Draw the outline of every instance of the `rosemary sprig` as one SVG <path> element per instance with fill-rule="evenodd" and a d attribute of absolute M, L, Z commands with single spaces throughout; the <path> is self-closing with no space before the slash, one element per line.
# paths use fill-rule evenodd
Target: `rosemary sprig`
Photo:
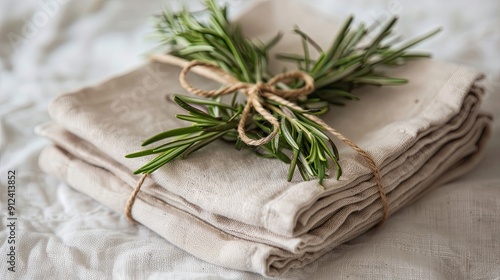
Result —
<path fill-rule="evenodd" d="M 230 104 L 222 102 L 221 98 L 207 99 L 175 95 L 173 100 L 189 114 L 176 116 L 177 118 L 191 122 L 191 126 L 166 131 L 152 137 L 144 142 L 143 146 L 170 139 L 159 146 L 128 155 L 129 158 L 157 154 L 156 158 L 134 172 L 148 174 L 179 157 L 184 157 L 218 139 L 234 142 L 237 149 L 247 148 L 255 152 L 259 156 L 278 159 L 289 165 L 288 180 L 292 179 L 296 168 L 304 179 L 318 178 L 321 185 L 328 174 L 332 163 L 335 167 L 337 180 L 342 174 L 337 147 L 322 127 L 308 119 L 305 114 L 325 114 L 332 105 L 344 105 L 344 100 L 355 100 L 360 99 L 352 93 L 355 88 L 365 85 L 383 86 L 404 84 L 408 80 L 384 76 L 376 71 L 379 66 L 400 65 L 410 59 L 428 57 L 428 54 L 408 53 L 409 48 L 439 32 L 439 29 L 395 48 L 390 41 L 393 27 L 398 18 L 391 19 L 374 34 L 376 29 L 368 28 L 362 24 L 352 29 L 353 16 L 346 20 L 330 47 L 324 50 L 311 38 L 297 27 L 292 30 L 300 37 L 303 48 L 303 54 L 280 54 L 277 58 L 295 62 L 300 70 L 309 74 L 315 81 L 315 91 L 306 98 L 295 101 L 302 109 L 291 108 L 262 97 L 263 104 L 280 121 L 280 130 L 276 137 L 269 142 L 257 147 L 248 146 L 240 140 L 236 129 L 244 106 L 236 102 L 238 92 L 234 93 Z M 167 10 L 157 19 L 156 30 L 162 37 L 161 43 L 169 46 L 173 55 L 189 60 L 196 60 L 213 63 L 242 82 L 252 83 L 265 82 L 274 75 L 267 70 L 269 50 L 280 40 L 282 34 L 277 34 L 273 39 L 266 43 L 250 40 L 244 36 L 238 26 L 228 21 L 227 8 L 216 5 L 215 0 L 206 0 L 205 4 L 209 19 L 205 22 L 200 21 L 185 8 L 178 13 Z M 273 127 L 259 115 L 254 115 L 247 125 L 248 135 L 257 138 L 270 133 Z M 302 82 L 296 81 L 288 85 L 278 84 L 281 89 L 299 88 Z M 311 47 L 318 53 L 317 59 L 313 59 L 310 51 Z M 368 38 L 372 38 L 368 44 L 364 43 Z"/>

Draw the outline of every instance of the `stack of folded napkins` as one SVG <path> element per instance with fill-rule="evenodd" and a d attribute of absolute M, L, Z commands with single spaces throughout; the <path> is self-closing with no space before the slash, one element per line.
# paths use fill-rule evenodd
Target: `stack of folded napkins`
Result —
<path fill-rule="evenodd" d="M 222 266 L 259 273 L 268 276 L 278 276 L 293 268 L 298 268 L 310 263 L 333 248 L 367 231 L 383 218 L 382 205 L 373 175 L 363 159 L 348 147 L 340 147 L 341 162 L 344 172 L 339 181 L 334 178 L 325 180 L 323 189 L 316 180 L 304 182 L 298 175 L 289 183 L 286 179 L 288 166 L 276 160 L 263 159 L 246 150 L 237 151 L 231 144 L 220 141 L 194 153 L 186 159 L 174 161 L 149 176 L 144 183 L 132 208 L 133 218 L 179 247 L 202 259 Z M 480 74 L 465 67 L 427 59 L 413 62 L 401 67 L 386 70 L 388 74 L 411 80 L 405 86 L 374 88 L 366 87 L 356 92 L 362 101 L 349 103 L 345 108 L 334 108 L 323 119 L 372 155 L 380 168 L 391 214 L 432 188 L 464 174 L 478 161 L 490 132 L 491 117 L 479 111 L 483 91 L 478 84 Z M 55 142 L 44 149 L 40 157 L 40 166 L 45 172 L 54 174 L 77 190 L 122 213 L 126 202 L 139 178 L 131 173 L 149 161 L 151 157 L 127 159 L 125 155 L 139 150 L 143 140 L 162 131 L 187 125 L 173 116 L 183 111 L 166 96 L 170 94 L 187 94 L 178 83 L 179 67 L 151 61 L 146 66 L 98 85 L 55 98 L 49 109 L 53 122 L 38 126 L 37 132 Z M 193 74 L 189 79 L 201 87 L 209 89 L 219 87 L 217 83 Z M 294 17 L 299 25 L 304 18 Z"/>

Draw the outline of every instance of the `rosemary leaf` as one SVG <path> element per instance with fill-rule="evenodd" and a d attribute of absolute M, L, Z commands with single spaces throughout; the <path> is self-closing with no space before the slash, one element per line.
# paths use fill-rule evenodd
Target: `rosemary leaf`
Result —
<path fill-rule="evenodd" d="M 298 69 L 307 73 L 315 79 L 315 91 L 305 98 L 295 101 L 301 109 L 291 108 L 261 97 L 264 106 L 280 123 L 279 133 L 273 140 L 258 147 L 250 147 L 239 139 L 237 130 L 244 105 L 238 103 L 238 92 L 234 92 L 229 104 L 222 102 L 220 97 L 208 99 L 189 96 L 173 95 L 173 101 L 187 112 L 176 117 L 189 122 L 188 126 L 161 132 L 145 141 L 142 146 L 165 140 L 169 141 L 155 147 L 127 155 L 128 158 L 160 154 L 147 164 L 136 170 L 135 174 L 144 173 L 148 174 L 179 157 L 183 158 L 219 139 L 233 142 L 236 149 L 246 148 L 261 157 L 277 159 L 289 165 L 287 177 L 290 182 L 296 169 L 306 181 L 316 177 L 320 185 L 325 181 L 332 162 L 338 179 L 342 174 L 338 149 L 324 128 L 308 119 L 305 114 L 321 115 L 327 112 L 332 105 L 344 105 L 346 100 L 359 100 L 354 90 L 365 85 L 381 86 L 406 84 L 408 80 L 385 76 L 376 70 L 381 66 L 399 66 L 409 60 L 428 57 L 428 54 L 408 52 L 410 48 L 438 33 L 439 29 L 394 47 L 401 37 L 393 36 L 393 28 L 398 19 L 395 17 L 384 23 L 367 27 L 362 23 L 353 29 L 354 17 L 350 16 L 343 24 L 329 48 L 324 49 L 296 25 L 293 31 L 299 38 L 303 50 L 303 54 L 277 54 L 278 59 L 295 63 Z M 169 48 L 171 54 L 185 59 L 213 63 L 228 74 L 245 83 L 267 82 L 276 74 L 268 72 L 269 53 L 282 37 L 280 32 L 266 43 L 246 38 L 238 25 L 228 20 L 227 7 L 217 5 L 216 0 L 204 0 L 208 20 L 200 21 L 196 14 L 184 9 L 176 13 L 166 8 L 157 19 L 155 28 L 159 43 Z M 261 115 L 254 115 L 245 126 L 248 137 L 255 138 L 271 133 L 272 127 Z M 286 90 L 301 87 L 301 82 L 293 81 L 287 84 L 280 83 L 275 86 L 279 89 Z M 367 46 L 367 38 L 373 38 Z"/>

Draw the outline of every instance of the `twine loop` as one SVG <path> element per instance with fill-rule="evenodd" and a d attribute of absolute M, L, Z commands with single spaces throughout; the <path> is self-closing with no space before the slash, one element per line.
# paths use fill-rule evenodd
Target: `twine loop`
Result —
<path fill-rule="evenodd" d="M 209 98 L 225 95 L 239 91 L 244 93 L 247 97 L 247 101 L 241 115 L 237 130 L 242 141 L 249 145 L 258 146 L 269 142 L 275 137 L 279 130 L 280 125 L 278 121 L 268 110 L 264 109 L 262 98 L 266 98 L 284 106 L 299 110 L 304 110 L 294 102 L 290 102 L 314 92 L 314 79 L 309 75 L 301 71 L 290 71 L 275 76 L 265 83 L 261 82 L 254 84 L 241 82 L 215 65 L 198 61 L 192 61 L 185 64 L 179 76 L 179 80 L 182 87 L 193 94 Z M 383 216 L 380 224 L 383 224 L 387 219 L 389 214 L 388 203 L 379 168 L 372 156 L 362 149 L 349 139 L 326 123 L 321 119 L 314 115 L 304 113 L 304 116 L 316 123 L 353 149 L 360 156 L 364 159 L 374 176 L 382 204 Z M 212 72 L 211 75 L 215 75 L 218 79 L 226 81 L 227 85 L 221 88 L 213 90 L 203 90 L 195 87 L 188 83 L 186 77 L 193 67 L 200 66 Z M 273 130 L 265 137 L 258 139 L 253 139 L 247 136 L 245 129 L 246 123 L 252 112 L 252 108 L 273 126 Z M 130 221 L 135 222 L 131 214 L 132 206 L 139 191 L 144 181 L 148 174 L 144 174 L 140 179 L 126 203 L 125 210 L 125 215 Z M 287 83 L 294 79 L 300 80 L 305 84 L 301 87 L 296 89 L 288 89 L 284 90 L 275 88 L 278 83 Z M 157 60 L 168 63 L 173 62 L 176 64 L 180 63 L 171 58 L 159 56 Z"/>

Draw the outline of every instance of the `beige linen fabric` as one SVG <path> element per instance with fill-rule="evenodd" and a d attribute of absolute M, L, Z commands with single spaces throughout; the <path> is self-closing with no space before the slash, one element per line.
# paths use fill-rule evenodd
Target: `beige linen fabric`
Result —
<path fill-rule="evenodd" d="M 285 182 L 286 166 L 281 167 L 274 161 L 257 158 L 245 151 L 235 151 L 225 143 L 215 143 L 212 149 L 205 149 L 185 160 L 181 160 L 162 169 L 147 180 L 133 208 L 133 215 L 138 221 L 154 230 L 171 242 L 202 259 L 232 268 L 252 271 L 271 276 L 279 275 L 292 267 L 305 265 L 337 245 L 358 235 L 377 223 L 381 216 L 378 193 L 370 175 L 363 162 L 347 149 L 343 149 L 345 174 L 341 181 L 328 180 L 327 190 L 323 191 L 313 182 L 301 182 L 299 177 L 291 183 Z M 49 124 L 39 127 L 39 133 L 51 138 L 60 148 L 48 147 L 40 157 L 41 169 L 59 176 L 72 186 L 120 212 L 137 179 L 130 171 L 142 163 L 122 156 L 138 148 L 131 141 L 138 142 L 152 133 L 146 129 L 157 112 L 155 125 L 168 127 L 175 106 L 167 102 L 162 92 L 148 94 L 142 102 L 147 109 L 143 121 L 139 113 L 129 113 L 137 119 L 130 123 L 126 117 L 115 116 L 109 109 L 131 85 L 126 82 L 136 83 L 148 75 L 148 70 L 157 67 L 158 71 L 179 70 L 172 66 L 151 64 L 128 75 L 114 80 L 95 88 L 59 97 L 51 106 L 51 115 L 58 124 Z M 412 123 L 418 123 L 415 117 L 409 117 L 405 123 L 390 123 L 378 131 L 371 131 L 367 126 L 367 134 L 376 139 L 386 137 L 392 127 L 399 134 L 410 139 L 406 143 L 394 138 L 393 147 L 384 147 L 391 138 L 377 141 L 367 150 L 374 155 L 381 168 L 391 211 L 407 204 L 438 180 L 442 182 L 463 174 L 476 160 L 489 132 L 490 117 L 477 113 L 481 91 L 476 87 L 460 92 L 448 91 L 448 87 L 457 87 L 454 75 L 464 73 L 464 68 L 456 67 L 433 99 L 426 97 L 426 93 L 435 94 L 431 91 L 415 92 L 421 100 L 431 99 L 425 108 L 434 107 L 439 100 L 459 105 L 455 108 L 445 102 L 437 113 L 446 110 L 446 105 L 451 107 L 446 117 L 411 137 L 408 132 L 418 130 Z M 226 216 L 228 209 L 233 209 L 236 214 L 249 200 L 258 201 L 267 195 L 268 201 L 247 210 L 258 215 L 260 209 L 268 207 L 274 211 L 273 223 L 252 225 L 252 220 L 240 211 L 241 219 Z M 430 70 L 448 65 L 428 60 L 414 63 L 403 70 L 422 69 L 421 73 L 434 74 Z M 365 111 L 370 114 L 369 104 L 362 101 L 351 105 L 354 110 L 364 110 L 358 106 L 366 105 Z M 295 192 L 317 197 L 317 201 L 304 201 L 304 195 L 295 195 L 291 190 Z M 291 233 L 275 231 L 279 222 L 281 228 L 291 228 Z M 405 93 L 413 103 L 412 89 L 405 86 Z M 199 190 L 205 194 L 206 200 L 201 204 L 198 200 Z M 241 179 L 246 172 L 255 176 Z M 189 184 L 193 178 L 200 181 L 195 185 Z M 219 191 L 238 187 L 224 194 Z M 400 146 L 407 147 L 398 155 L 395 151 L 401 150 Z M 344 132 L 349 136 L 348 126 L 344 125 Z M 284 189 L 277 184 L 291 184 Z M 106 144 L 107 140 L 115 138 L 114 143 Z M 336 127 L 342 127 L 340 116 Z M 204 161 L 209 154 L 213 160 Z M 222 176 L 220 184 L 215 176 Z M 353 138 L 360 143 L 364 140 Z M 421 117 L 425 111 L 416 115 Z"/>
<path fill-rule="evenodd" d="M 372 175 L 362 159 L 347 147 L 340 149 L 344 174 L 340 180 L 330 179 L 325 181 L 326 191 L 319 187 L 316 181 L 303 182 L 297 175 L 292 182 L 286 182 L 287 166 L 277 161 L 261 159 L 246 151 L 237 151 L 225 142 L 216 142 L 209 148 L 200 150 L 185 160 L 178 160 L 154 173 L 145 182 L 131 212 L 134 218 L 181 248 L 202 259 L 222 266 L 255 272 L 268 276 L 281 275 L 290 269 L 306 265 L 340 244 L 357 236 L 375 225 L 382 217 L 379 195 Z M 478 110 L 483 91 L 476 84 L 481 75 L 464 67 L 430 60 L 421 60 L 387 72 L 411 80 L 408 85 L 398 87 L 368 88 L 357 91 L 362 101 L 349 103 L 346 108 L 335 108 L 324 119 L 372 155 L 381 169 L 391 212 L 409 204 L 425 192 L 468 171 L 477 161 L 489 135 L 491 118 Z M 181 111 L 166 97 L 173 93 L 184 93 L 177 81 L 180 68 L 159 63 L 150 63 L 142 68 L 99 85 L 58 97 L 48 109 L 54 122 L 38 127 L 38 133 L 51 139 L 57 146 L 48 146 L 40 157 L 40 165 L 44 171 L 57 175 L 73 187 L 117 211 L 121 211 L 138 178 L 130 173 L 151 158 L 125 159 L 124 155 L 138 150 L 142 140 L 158 132 L 183 125 L 172 116 Z M 217 87 L 215 83 L 194 75 L 189 78 L 204 88 Z M 242 20 L 253 14 L 251 10 Z"/>

